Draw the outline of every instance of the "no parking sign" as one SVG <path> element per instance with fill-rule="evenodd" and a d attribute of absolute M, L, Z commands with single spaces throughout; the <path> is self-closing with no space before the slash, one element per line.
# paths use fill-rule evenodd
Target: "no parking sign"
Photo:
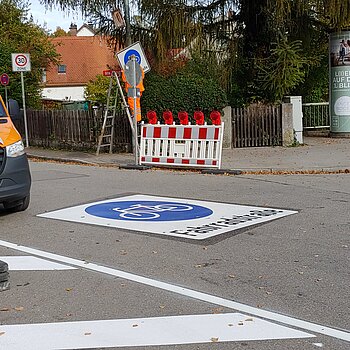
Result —
<path fill-rule="evenodd" d="M 125 70 L 125 66 L 129 60 L 131 56 L 135 55 L 137 63 L 139 63 L 145 73 L 146 73 L 150 70 L 150 66 L 145 55 L 142 47 L 140 43 L 141 42 L 137 42 L 132 45 L 119 52 L 117 55 L 118 60 L 120 65 L 123 70 Z"/>

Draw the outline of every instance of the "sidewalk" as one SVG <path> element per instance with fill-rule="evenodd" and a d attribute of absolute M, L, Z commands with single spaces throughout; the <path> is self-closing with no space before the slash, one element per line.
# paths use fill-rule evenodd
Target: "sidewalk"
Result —
<path fill-rule="evenodd" d="M 350 172 L 350 139 L 342 139 L 311 137 L 305 137 L 303 146 L 293 147 L 263 147 L 232 149 L 224 149 L 222 159 L 222 169 L 233 170 L 240 170 L 244 172 L 281 172 L 285 171 L 290 172 L 323 172 Z M 28 158 L 35 158 L 68 162 L 75 162 L 94 165 L 121 167 L 136 163 L 133 155 L 124 153 L 114 154 L 101 154 L 98 156 L 92 153 L 46 149 L 31 147 L 27 149 Z"/>

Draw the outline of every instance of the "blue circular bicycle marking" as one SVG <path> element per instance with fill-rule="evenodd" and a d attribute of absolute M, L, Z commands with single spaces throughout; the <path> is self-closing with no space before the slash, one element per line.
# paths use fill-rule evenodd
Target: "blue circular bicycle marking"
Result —
<path fill-rule="evenodd" d="M 128 50 L 125 54 L 124 59 L 124 64 L 126 64 L 129 60 L 130 56 L 135 55 L 136 59 L 136 60 L 140 65 L 141 63 L 141 57 L 138 51 L 137 51 L 133 49 L 130 49 L 132 50 Z"/>
<path fill-rule="evenodd" d="M 126 221 L 143 222 L 168 221 L 177 221 L 188 220 L 206 217 L 214 213 L 211 209 L 198 205 L 174 202 L 158 201 L 116 201 L 92 205 L 86 208 L 85 212 L 93 216 L 102 218 Z"/>

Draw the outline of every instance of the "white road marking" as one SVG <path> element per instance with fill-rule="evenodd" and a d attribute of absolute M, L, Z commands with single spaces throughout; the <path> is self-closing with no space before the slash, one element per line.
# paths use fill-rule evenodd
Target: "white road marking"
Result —
<path fill-rule="evenodd" d="M 37 215 L 41 217 L 102 226 L 121 228 L 139 232 L 142 225 L 142 232 L 157 234 L 194 240 L 201 240 L 250 226 L 263 223 L 297 213 L 297 211 L 251 206 L 183 199 L 143 195 L 131 195 L 72 207 L 45 213 Z"/>
<path fill-rule="evenodd" d="M 7 263 L 10 271 L 24 271 L 35 270 L 39 271 L 52 270 L 66 270 L 77 269 L 71 266 L 60 264 L 56 262 L 49 261 L 45 259 L 41 259 L 36 257 L 30 256 L 0 256 L 0 261 L 3 261 Z"/>
<path fill-rule="evenodd" d="M 236 313 L 216 314 L 194 315 L 147 318 L 109 320 L 31 324 L 0 326 L 0 334 L 4 332 L 0 339 L 0 347 L 7 350 L 23 350 L 86 349 L 106 347 L 126 347 L 172 345 L 220 342 L 263 340 L 271 340 L 316 337 L 304 332 L 289 328 L 256 318 L 251 318 L 245 315 Z"/>
<path fill-rule="evenodd" d="M 350 340 L 350 332 L 329 327 L 306 321 L 254 307 L 230 300 L 208 294 L 182 287 L 133 274 L 119 270 L 110 268 L 96 264 L 47 252 L 32 248 L 0 240 L 0 246 L 2 246 L 45 258 L 58 261 L 67 264 L 125 279 L 153 287 L 172 292 L 185 296 L 206 302 L 222 306 L 269 320 L 277 322 L 294 327 L 321 334 L 349 342 Z"/>

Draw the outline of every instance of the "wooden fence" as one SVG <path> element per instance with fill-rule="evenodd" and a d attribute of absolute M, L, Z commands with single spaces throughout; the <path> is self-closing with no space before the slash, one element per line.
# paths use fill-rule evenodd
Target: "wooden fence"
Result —
<path fill-rule="evenodd" d="M 250 147 L 273 146 L 282 145 L 282 110 L 281 105 L 277 106 L 253 105 L 246 108 L 232 108 L 232 146 L 235 148 Z"/>
<path fill-rule="evenodd" d="M 103 121 L 102 112 L 96 114 L 92 111 L 76 110 L 77 111 L 63 110 L 27 110 L 27 119 L 29 139 L 30 146 L 37 146 L 57 148 L 62 148 L 74 150 L 96 150 L 97 142 Z M 127 117 L 123 112 L 115 117 L 114 151 L 131 151 L 132 147 L 131 130 Z M 24 122 L 22 120 L 14 122 L 22 135 L 24 135 Z"/>

